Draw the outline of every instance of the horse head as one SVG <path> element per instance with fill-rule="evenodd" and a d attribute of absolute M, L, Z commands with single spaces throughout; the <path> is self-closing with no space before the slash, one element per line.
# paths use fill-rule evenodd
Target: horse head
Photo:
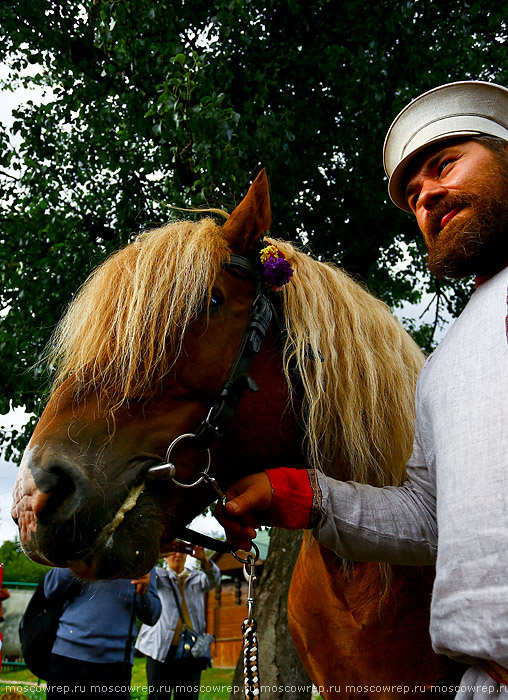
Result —
<path fill-rule="evenodd" d="M 288 407 L 288 388 L 282 369 L 282 360 L 271 329 L 248 369 L 251 380 L 222 438 L 209 447 L 183 435 L 194 434 L 214 406 L 237 355 L 251 311 L 258 282 L 247 266 L 231 264 L 238 255 L 256 262 L 256 244 L 270 227 L 270 205 L 267 177 L 263 170 L 222 227 L 209 217 L 197 223 L 178 222 L 144 234 L 112 256 L 90 276 L 72 304 L 56 332 L 51 358 L 59 370 L 54 390 L 24 454 L 14 491 L 13 516 L 19 524 L 20 540 L 27 556 L 46 564 L 69 567 L 82 578 L 114 578 L 140 575 L 148 571 L 180 529 L 216 498 L 206 481 L 189 490 L 169 480 L 160 481 L 147 479 L 150 470 L 165 463 L 168 445 L 176 440 L 171 456 L 178 484 L 192 484 L 210 457 L 210 472 L 224 489 L 240 476 L 268 464 L 296 464 L 299 460 L 300 430 Z"/>
<path fill-rule="evenodd" d="M 412 445 L 414 389 L 422 358 L 419 349 L 386 307 L 340 269 L 318 261 L 284 241 L 268 239 L 291 265 L 295 275 L 276 296 L 277 324 L 259 312 L 262 268 L 258 244 L 271 222 L 267 176 L 262 171 L 242 201 L 221 226 L 209 217 L 196 222 L 180 221 L 142 234 L 96 269 L 75 298 L 55 332 L 49 359 L 56 376 L 53 392 L 25 452 L 14 491 L 13 516 L 19 523 L 21 544 L 29 557 L 44 563 L 69 567 L 82 578 L 110 578 L 142 575 L 152 567 L 167 543 L 217 495 L 204 479 L 191 489 L 211 459 L 209 472 L 224 490 L 241 476 L 271 466 L 312 466 L 335 476 L 379 485 L 400 483 Z M 267 332 L 247 370 L 241 361 L 247 331 L 263 327 Z M 220 419 L 220 439 L 213 441 L 207 419 L 225 397 L 231 420 Z M 149 478 L 169 457 L 176 472 L 171 480 L 155 481 Z M 240 385 L 243 397 L 230 404 Z M 236 372 L 232 389 L 230 369 Z"/>

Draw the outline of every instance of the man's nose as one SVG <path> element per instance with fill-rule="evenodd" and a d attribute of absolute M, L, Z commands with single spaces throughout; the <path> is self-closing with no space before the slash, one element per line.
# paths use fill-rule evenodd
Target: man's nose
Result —
<path fill-rule="evenodd" d="M 427 179 L 422 183 L 422 187 L 419 194 L 418 204 L 429 212 L 440 200 L 444 196 L 449 192 L 439 181 L 432 179 Z"/>

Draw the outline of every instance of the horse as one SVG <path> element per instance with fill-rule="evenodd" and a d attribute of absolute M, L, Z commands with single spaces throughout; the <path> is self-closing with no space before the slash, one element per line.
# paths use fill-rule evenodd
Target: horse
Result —
<path fill-rule="evenodd" d="M 243 475 L 274 466 L 313 467 L 336 479 L 350 479 L 379 486 L 402 483 L 412 444 L 415 381 L 423 360 L 420 350 L 385 305 L 339 268 L 319 261 L 289 243 L 266 236 L 271 224 L 268 179 L 262 170 L 232 214 L 221 222 L 209 214 L 197 221 L 180 220 L 141 234 L 98 267 L 78 292 L 56 330 L 47 358 L 56 375 L 50 398 L 25 451 L 14 490 L 12 515 L 18 523 L 22 548 L 34 561 L 69 568 L 83 579 L 137 577 L 149 571 L 179 531 L 217 497 L 209 477 L 224 490 Z M 325 698 L 396 698 L 404 687 L 412 687 L 412 697 L 429 697 L 429 687 L 446 683 L 451 672 L 446 659 L 432 652 L 428 629 L 433 569 L 344 562 L 306 535 L 293 575 L 289 600 L 289 625 L 301 660 Z M 294 275 L 282 289 L 266 291 L 260 278 L 259 247 L 262 239 L 290 263 Z M 213 417 L 225 403 L 227 418 L 214 425 Z M 150 478 L 158 469 L 173 478 Z M 247 362 L 243 353 L 249 342 L 252 347 Z M 246 327 L 253 331 L 247 344 Z"/>

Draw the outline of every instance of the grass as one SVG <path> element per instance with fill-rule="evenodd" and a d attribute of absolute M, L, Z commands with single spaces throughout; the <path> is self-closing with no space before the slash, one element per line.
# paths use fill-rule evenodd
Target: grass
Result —
<path fill-rule="evenodd" d="M 0 684 L 0 700 L 14 699 L 23 695 L 32 700 L 45 700 L 45 691 L 41 687 L 25 685 L 24 683 L 37 682 L 37 678 L 27 669 L 19 669 L 11 671 L 1 671 L 2 680 L 8 682 Z M 200 700 L 229 700 L 234 673 L 234 669 L 212 668 L 203 672 L 201 676 L 201 690 L 199 696 Z M 135 658 L 132 675 L 131 686 L 132 690 L 131 695 L 132 700 L 145 700 L 147 696 L 147 684 L 144 658 Z M 8 685 L 16 685 L 16 692 L 5 693 Z"/>

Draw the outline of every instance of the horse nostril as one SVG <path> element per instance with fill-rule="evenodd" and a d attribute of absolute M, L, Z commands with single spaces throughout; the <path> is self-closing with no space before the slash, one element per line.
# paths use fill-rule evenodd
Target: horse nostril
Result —
<path fill-rule="evenodd" d="M 34 513 L 42 523 L 57 522 L 63 522 L 73 517 L 82 507 L 89 495 L 89 484 L 87 479 L 75 466 L 68 464 L 57 464 L 49 467 L 39 472 L 36 478 L 39 493 L 35 499 L 33 506 Z"/>

